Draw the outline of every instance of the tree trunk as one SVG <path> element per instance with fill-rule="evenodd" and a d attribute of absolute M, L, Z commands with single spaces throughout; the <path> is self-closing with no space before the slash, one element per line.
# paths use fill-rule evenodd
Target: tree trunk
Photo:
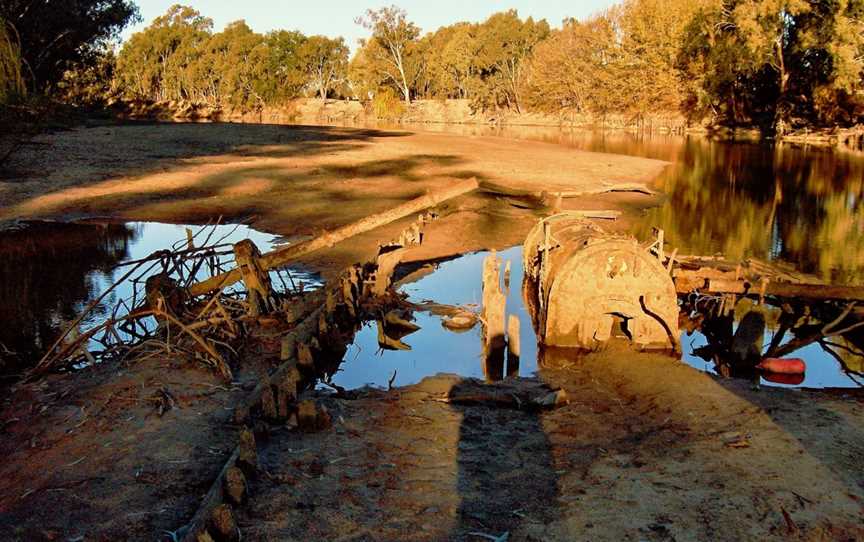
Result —
<path fill-rule="evenodd" d="M 782 137 L 787 130 L 789 113 L 789 109 L 786 98 L 789 75 L 786 70 L 782 44 L 782 37 L 779 37 L 774 44 L 777 62 L 779 94 L 775 106 L 774 124 L 773 127 L 775 137 Z"/>

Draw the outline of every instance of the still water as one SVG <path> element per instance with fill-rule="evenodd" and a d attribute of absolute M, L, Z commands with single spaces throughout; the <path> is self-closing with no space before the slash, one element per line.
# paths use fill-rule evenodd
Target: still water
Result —
<path fill-rule="evenodd" d="M 394 386 L 410 385 L 436 373 L 453 373 L 467 377 L 486 378 L 482 353 L 482 342 L 480 324 L 467 332 L 456 333 L 443 327 L 439 316 L 417 311 L 415 323 L 422 328 L 402 339 L 412 350 L 383 350 L 379 348 L 377 329 L 374 325 L 364 327 L 356 336 L 345 357 L 345 361 L 332 379 L 333 383 L 349 389 L 364 386 L 386 387 L 392 377 Z M 432 274 L 402 288 L 412 301 L 419 303 L 429 300 L 450 305 L 479 305 L 482 285 L 482 263 L 489 252 L 477 252 L 440 264 Z M 509 260 L 512 266 L 511 287 L 507 295 L 507 311 L 520 319 L 521 362 L 519 368 L 519 376 L 530 376 L 544 366 L 542 355 L 538 356 L 537 344 L 530 317 L 523 300 L 521 287 L 523 274 L 521 246 L 497 253 L 503 261 Z M 821 388 L 857 388 L 864 384 L 864 379 L 848 373 L 834 357 L 815 344 L 797 351 L 794 355 L 803 358 L 808 365 L 803 380 L 794 385 L 776 383 L 761 378 L 761 384 L 767 386 Z M 713 363 L 700 358 L 694 351 L 708 343 L 706 337 L 697 331 L 690 335 L 682 331 L 683 362 L 700 370 L 717 374 Z M 846 368 L 861 371 L 863 358 L 838 349 L 837 354 L 845 357 Z M 764 344 L 770 344 L 777 325 L 769 325 L 765 332 Z M 579 354 L 574 353 L 571 361 L 578 366 Z M 638 354 L 633 354 L 633 363 L 639 363 Z"/>
<path fill-rule="evenodd" d="M 785 261 L 799 269 L 835 283 L 860 284 L 864 282 L 864 154 L 782 144 L 712 141 L 700 136 L 639 135 L 622 132 L 602 132 L 541 127 L 506 127 L 497 129 L 483 126 L 431 124 L 417 129 L 540 141 L 582 150 L 637 156 L 662 160 L 672 163 L 653 185 L 667 196 L 660 206 L 649 211 L 633 233 L 643 239 L 652 237 L 652 227 L 664 228 L 667 241 L 682 254 L 722 254 L 732 259 L 754 258 Z"/>
<path fill-rule="evenodd" d="M 20 229 L 0 233 L 0 362 L 0 376 L 21 370 L 20 365 L 38 359 L 64 329 L 95 299 L 128 270 L 120 267 L 125 262 L 146 257 L 155 252 L 187 241 L 186 228 L 191 229 L 199 246 L 209 236 L 208 244 L 233 243 L 250 238 L 263 252 L 287 241 L 277 236 L 263 233 L 243 225 L 191 226 L 148 222 L 114 223 L 64 223 L 32 222 L 23 224 Z M 117 302 L 131 296 L 132 286 L 126 282 L 108 294 L 81 324 L 82 331 L 101 321 Z M 318 285 L 318 276 L 294 268 L 292 276 L 308 285 Z"/>

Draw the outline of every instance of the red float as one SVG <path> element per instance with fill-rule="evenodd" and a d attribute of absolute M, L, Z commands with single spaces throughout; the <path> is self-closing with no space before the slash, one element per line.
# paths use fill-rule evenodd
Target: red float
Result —
<path fill-rule="evenodd" d="M 766 372 L 791 375 L 805 374 L 806 369 L 806 364 L 801 358 L 765 358 L 756 367 Z"/>

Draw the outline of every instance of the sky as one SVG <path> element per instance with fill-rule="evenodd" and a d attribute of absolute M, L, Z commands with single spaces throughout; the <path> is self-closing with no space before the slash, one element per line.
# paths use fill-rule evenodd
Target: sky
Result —
<path fill-rule="evenodd" d="M 552 27 L 558 27 L 565 17 L 583 18 L 614 4 L 615 0 L 403 0 L 378 3 L 366 0 L 206 0 L 137 0 L 144 22 L 124 31 L 124 39 L 145 27 L 175 3 L 187 4 L 213 20 L 217 32 L 230 22 L 243 18 L 254 31 L 262 33 L 275 29 L 298 30 L 307 35 L 319 34 L 331 37 L 343 36 L 353 51 L 356 47 L 357 40 L 367 36 L 367 31 L 353 22 L 355 18 L 363 14 L 367 8 L 374 8 L 395 4 L 405 10 L 409 18 L 425 33 L 459 21 L 481 22 L 493 13 L 516 8 L 522 17 L 532 16 L 536 19 L 546 19 Z"/>

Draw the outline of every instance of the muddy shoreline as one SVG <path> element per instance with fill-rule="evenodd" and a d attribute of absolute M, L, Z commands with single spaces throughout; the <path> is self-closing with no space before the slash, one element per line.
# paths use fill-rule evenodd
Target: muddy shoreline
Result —
<path fill-rule="evenodd" d="M 333 429 L 311 434 L 285 425 L 262 427 L 261 473 L 249 482 L 249 497 L 236 516 L 245 539 L 478 540 L 476 533 L 521 540 L 761 539 L 848 540 L 864 537 L 864 479 L 859 461 L 864 448 L 864 396 L 856 392 L 752 390 L 747 382 L 713 378 L 666 357 L 634 353 L 617 346 L 560 367 L 546 367 L 537 375 L 542 382 L 566 390 L 571 404 L 540 414 L 487 407 L 458 407 L 430 399 L 448 395 L 461 379 L 441 377 L 386 392 L 368 391 L 346 398 L 318 392 L 316 399 L 330 409 Z M 222 125 L 150 125 L 89 128 L 42 136 L 47 147 L 21 153 L 0 185 L 3 220 L 107 218 L 193 222 L 246 220 L 259 229 L 286 236 L 314 235 L 388 207 L 454 179 L 472 177 L 516 190 L 592 190 L 617 184 L 647 183 L 665 167 L 663 162 L 561 149 L 553 145 L 490 138 L 309 127 Z M 18 387 L 4 399 L 0 421 L 5 462 L 0 472 L 0 532 L 9 540 L 157 538 L 188 523 L 236 443 L 240 429 L 233 410 L 279 358 L 279 335 L 263 330 L 229 385 L 202 367 L 157 357 L 131 366 L 100 366 Z M 506 198 L 481 192 L 446 203 L 407 262 L 436 260 L 480 249 L 516 246 L 547 208 L 521 208 Z M 406 219 L 303 260 L 329 278 L 347 265 L 370 259 L 380 242 L 405 229 Z M 564 200 L 565 208 L 623 210 L 611 228 L 626 232 L 634 216 L 658 200 L 646 195 L 613 193 Z M 152 397 L 169 388 L 179 407 L 157 416 Z"/>

